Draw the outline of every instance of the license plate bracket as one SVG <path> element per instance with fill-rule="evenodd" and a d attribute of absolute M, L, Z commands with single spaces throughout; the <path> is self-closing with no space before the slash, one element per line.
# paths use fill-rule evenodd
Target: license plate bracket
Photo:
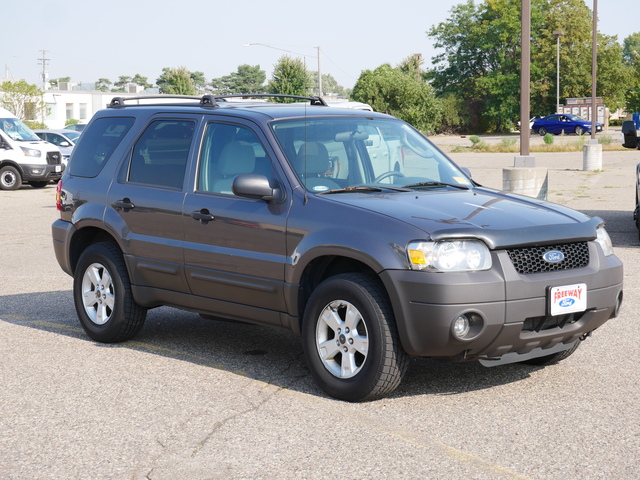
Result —
<path fill-rule="evenodd" d="M 587 307 L 587 286 L 583 283 L 567 285 L 560 286 L 548 287 L 547 302 L 550 316 L 553 316 L 585 311 Z"/>

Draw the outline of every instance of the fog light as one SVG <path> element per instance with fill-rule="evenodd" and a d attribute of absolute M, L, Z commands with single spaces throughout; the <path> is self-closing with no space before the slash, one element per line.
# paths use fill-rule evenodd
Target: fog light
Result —
<path fill-rule="evenodd" d="M 41 174 L 44 171 L 40 169 L 31 169 L 32 174 L 37 175 Z"/>
<path fill-rule="evenodd" d="M 453 332 L 456 337 L 461 339 L 465 337 L 469 333 L 470 329 L 470 321 L 466 315 L 461 315 L 454 320 L 453 328 Z"/>

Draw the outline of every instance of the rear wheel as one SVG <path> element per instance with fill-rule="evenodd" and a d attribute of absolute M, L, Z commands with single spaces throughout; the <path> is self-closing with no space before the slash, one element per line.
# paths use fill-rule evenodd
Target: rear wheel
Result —
<path fill-rule="evenodd" d="M 538 130 L 539 135 L 542 136 L 546 135 L 547 131 L 548 130 L 544 127 L 540 127 Z"/>
<path fill-rule="evenodd" d="M 400 343 L 391 306 L 384 288 L 375 278 L 361 274 L 342 274 L 327 279 L 318 286 L 311 296 L 304 314 L 302 331 L 305 356 L 312 374 L 323 390 L 333 397 L 353 402 L 371 400 L 387 395 L 398 387 L 407 368 L 407 356 Z"/>
<path fill-rule="evenodd" d="M 549 355 L 535 358 L 524 361 L 522 363 L 531 365 L 542 366 L 548 365 L 556 363 L 565 359 L 571 355 L 577 350 L 580 345 L 581 341 L 578 340 L 572 347 L 567 350 L 556 353 Z"/>
<path fill-rule="evenodd" d="M 74 300 L 77 313 L 82 326 L 88 335 L 94 340 L 105 343 L 121 342 L 133 338 L 143 326 L 146 316 L 146 309 L 138 305 L 133 298 L 127 270 L 120 249 L 113 243 L 104 242 L 91 245 L 81 255 L 74 273 Z"/>
<path fill-rule="evenodd" d="M 21 187 L 22 181 L 22 177 L 18 169 L 10 165 L 6 165 L 0 169 L 0 190 L 15 190 Z"/>

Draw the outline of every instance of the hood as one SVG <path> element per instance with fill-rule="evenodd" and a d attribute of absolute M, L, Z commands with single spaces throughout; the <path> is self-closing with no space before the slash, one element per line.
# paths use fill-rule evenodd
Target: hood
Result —
<path fill-rule="evenodd" d="M 538 245 L 593 240 L 596 236 L 596 229 L 603 221 L 597 217 L 591 218 L 581 213 L 562 206 L 519 195 L 506 193 L 480 187 L 467 190 L 442 189 L 427 191 L 370 194 L 362 193 L 347 193 L 326 195 L 332 200 L 379 213 L 415 226 L 426 233 L 427 238 L 438 240 L 450 238 L 480 238 L 492 249 L 534 244 Z"/>

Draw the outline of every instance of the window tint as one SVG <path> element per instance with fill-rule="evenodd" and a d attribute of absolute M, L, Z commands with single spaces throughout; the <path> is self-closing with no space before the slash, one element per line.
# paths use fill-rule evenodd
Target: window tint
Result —
<path fill-rule="evenodd" d="M 234 179 L 237 175 L 251 173 L 261 174 L 270 178 L 271 162 L 255 133 L 246 127 L 227 124 L 210 123 L 207 127 L 199 164 L 198 185 L 198 190 L 219 193 L 232 194 L 231 186 Z"/>
<path fill-rule="evenodd" d="M 191 121 L 171 120 L 159 120 L 152 122 L 137 142 L 133 150 L 128 178 L 129 182 L 134 182 L 166 187 L 182 188 L 188 156 L 194 132 L 195 122 Z"/>
<path fill-rule="evenodd" d="M 134 123 L 134 119 L 129 117 L 103 117 L 105 118 L 96 119 L 91 128 L 86 130 L 79 142 L 75 147 L 70 165 L 70 174 L 75 176 L 86 177 L 95 177 L 100 172 L 115 149 Z"/>

